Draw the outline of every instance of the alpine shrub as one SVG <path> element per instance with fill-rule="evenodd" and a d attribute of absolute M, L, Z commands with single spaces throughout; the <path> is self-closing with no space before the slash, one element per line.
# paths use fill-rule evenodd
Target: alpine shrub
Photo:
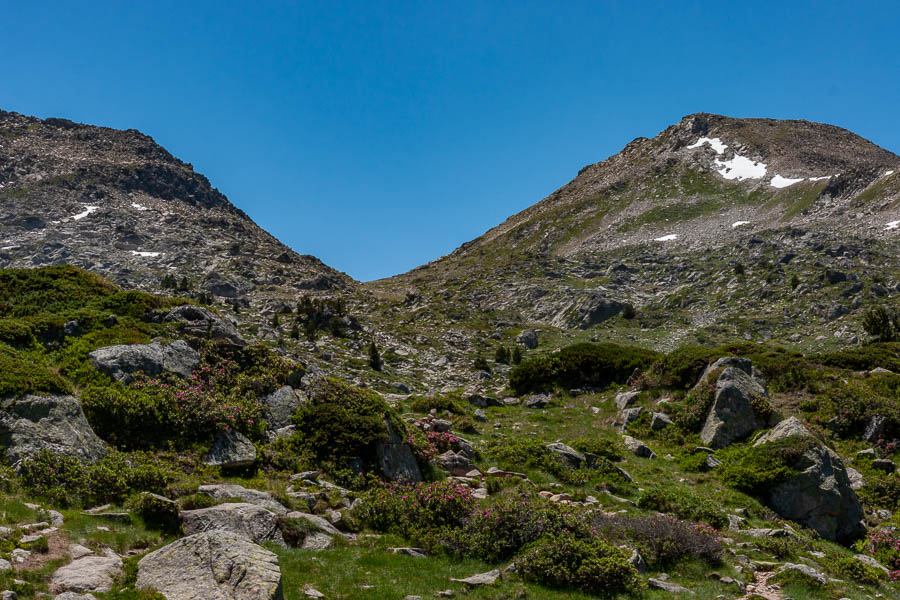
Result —
<path fill-rule="evenodd" d="M 622 551 L 597 538 L 576 538 L 565 535 L 545 536 L 532 545 L 517 562 L 517 566 L 524 579 L 537 582 L 548 587 L 580 590 L 588 593 L 624 591 L 635 591 L 641 587 L 636 570 L 628 562 Z"/>

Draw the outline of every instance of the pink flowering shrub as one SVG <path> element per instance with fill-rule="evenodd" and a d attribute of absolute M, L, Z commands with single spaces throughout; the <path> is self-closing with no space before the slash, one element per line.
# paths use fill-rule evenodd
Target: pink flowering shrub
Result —
<path fill-rule="evenodd" d="M 205 350 L 200 364 L 187 380 L 171 375 L 158 378 L 139 378 L 129 386 L 115 383 L 89 385 L 82 393 L 82 403 L 86 416 L 99 436 L 116 446 L 126 448 L 145 448 L 169 445 L 186 446 L 199 441 L 207 441 L 221 430 L 235 429 L 255 438 L 261 437 L 264 427 L 261 399 L 281 385 L 289 370 L 289 364 L 262 347 L 251 347 L 242 351 L 237 358 L 218 354 L 212 347 Z"/>
<path fill-rule="evenodd" d="M 883 565 L 889 569 L 889 576 L 891 581 L 900 582 L 900 532 L 891 528 L 884 528 L 871 532 L 867 541 L 867 553 L 876 559 Z"/>
<path fill-rule="evenodd" d="M 431 536 L 460 525 L 474 507 L 476 501 L 470 488 L 452 482 L 440 481 L 431 483 L 379 483 L 364 494 L 357 515 L 361 524 L 380 532 L 398 534 L 416 543 L 421 543 Z"/>

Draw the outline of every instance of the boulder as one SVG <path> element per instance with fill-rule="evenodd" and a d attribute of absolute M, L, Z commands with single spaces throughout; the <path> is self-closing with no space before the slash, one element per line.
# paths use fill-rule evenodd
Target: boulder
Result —
<path fill-rule="evenodd" d="M 492 585 L 496 583 L 500 578 L 500 571 L 496 569 L 488 572 L 478 574 L 463 578 L 451 578 L 450 581 L 462 583 L 470 587 L 476 587 Z"/>
<path fill-rule="evenodd" d="M 422 482 L 421 472 L 409 446 L 400 436 L 386 416 L 384 422 L 388 435 L 388 441 L 380 442 L 376 445 L 376 454 L 379 466 L 384 476 L 391 480 L 403 480 L 409 482 Z"/>
<path fill-rule="evenodd" d="M 307 402 L 306 394 L 289 386 L 285 385 L 269 395 L 263 400 L 263 404 L 265 415 L 269 430 L 278 430 L 292 425 L 292 419 L 293 415 L 299 407 Z"/>
<path fill-rule="evenodd" d="M 546 444 L 547 449 L 555 456 L 560 458 L 569 466 L 573 468 L 577 468 L 584 464 L 586 459 L 584 455 L 573 448 L 565 444 L 558 442 Z"/>
<path fill-rule="evenodd" d="M 241 433 L 234 430 L 228 430 L 220 433 L 217 437 L 209 453 L 204 460 L 205 464 L 212 466 L 220 466 L 226 468 L 246 467 L 251 465 L 255 462 L 257 454 L 254 444 Z"/>
<path fill-rule="evenodd" d="M 862 440 L 873 444 L 877 443 L 884 434 L 887 421 L 885 417 L 880 415 L 873 415 L 870 419 L 862 436 Z"/>
<path fill-rule="evenodd" d="M 550 396 L 547 394 L 533 394 L 528 396 L 524 400 L 524 405 L 526 408 L 539 409 L 545 408 L 550 402 Z"/>
<path fill-rule="evenodd" d="M 623 392 L 616 395 L 615 402 L 617 409 L 621 411 L 631 406 L 639 396 L 641 392 L 633 391 L 628 392 Z"/>
<path fill-rule="evenodd" d="M 140 373 L 152 377 L 157 376 L 165 372 L 172 373 L 184 378 L 189 378 L 193 370 L 200 363 L 200 355 L 183 340 L 179 340 L 166 344 L 157 343 L 120 345 L 101 348 L 88 353 L 88 358 L 95 368 L 122 383 L 127 384 L 134 380 L 136 374 Z"/>
<path fill-rule="evenodd" d="M 245 488 L 239 485 L 233 484 L 210 484 L 199 486 L 198 493 L 205 494 L 210 496 L 218 500 L 235 499 L 239 499 L 244 502 L 254 504 L 262 507 L 278 515 L 283 515 L 287 513 L 288 509 L 275 499 L 270 493 L 258 490 Z"/>
<path fill-rule="evenodd" d="M 75 592 L 64 592 L 53 597 L 53 600 L 97 600 L 93 594 L 88 593 L 82 594 Z M 0 596 L 0 600 L 7 600 L 7 596 Z M 16 596 L 11 596 L 8 600 L 16 600 Z"/>
<path fill-rule="evenodd" d="M 57 570 L 50 579 L 50 587 L 56 593 L 68 591 L 81 593 L 88 592 L 107 592 L 112 588 L 115 578 L 121 575 L 123 564 L 121 559 L 116 556 L 86 556 L 75 560 Z"/>
<path fill-rule="evenodd" d="M 651 429 L 655 431 L 663 429 L 673 424 L 673 422 L 668 414 L 660 412 L 653 412 L 651 419 Z"/>
<path fill-rule="evenodd" d="M 799 473 L 770 490 L 765 499 L 768 505 L 783 518 L 799 523 L 818 532 L 823 538 L 845 544 L 854 541 L 865 533 L 862 508 L 854 491 L 846 468 L 839 456 L 817 441 L 814 445 L 789 466 Z M 793 437 L 815 438 L 795 416 L 782 422 L 754 443 L 755 447 Z"/>
<path fill-rule="evenodd" d="M 282 600 L 281 574 L 277 556 L 241 535 L 226 531 L 210 531 L 184 537 L 145 556 L 139 561 L 136 587 L 140 589 L 153 588 L 169 600 Z"/>
<path fill-rule="evenodd" d="M 517 336 L 516 341 L 521 344 L 527 349 L 534 349 L 538 347 L 539 341 L 537 330 L 531 329 L 524 330 Z"/>
<path fill-rule="evenodd" d="M 803 564 L 785 563 L 779 568 L 779 572 L 790 571 L 799 573 L 813 580 L 820 585 L 826 585 L 828 581 L 825 574 L 807 565 Z"/>
<path fill-rule="evenodd" d="M 313 514 L 296 511 L 292 511 L 284 516 L 285 519 L 299 519 L 304 520 L 310 524 L 315 530 L 332 536 L 347 537 L 347 535 L 341 532 L 329 521 L 323 517 Z"/>
<path fill-rule="evenodd" d="M 631 407 L 633 408 L 628 408 L 622 411 L 621 415 L 622 427 L 623 430 L 627 428 L 630 424 L 638 419 L 643 411 L 643 407 Z"/>
<path fill-rule="evenodd" d="M 278 525 L 278 519 L 275 514 L 258 505 L 247 503 L 224 503 L 208 508 L 184 511 L 180 514 L 185 534 L 191 535 L 208 531 L 227 531 L 245 536 L 252 541 L 259 544 L 270 541 L 284 546 L 284 540 Z"/>
<path fill-rule="evenodd" d="M 450 449 L 434 459 L 435 464 L 442 469 L 455 476 L 464 476 L 476 468 L 473 462 L 464 455 L 455 453 Z"/>
<path fill-rule="evenodd" d="M 16 465 L 24 458 L 43 450 L 76 457 L 83 462 L 92 463 L 101 459 L 106 453 L 105 444 L 93 431 L 86 419 L 79 401 L 71 395 L 27 395 L 17 399 L 10 398 L 3 400 L 0 412 L 0 441 L 7 463 Z"/>
<path fill-rule="evenodd" d="M 634 438 L 631 436 L 625 435 L 623 438 L 623 442 L 627 450 L 639 457 L 651 459 L 656 458 L 656 454 L 643 442 Z"/>
<path fill-rule="evenodd" d="M 745 438 L 754 431 L 770 426 L 775 414 L 768 402 L 768 395 L 763 385 L 748 373 L 749 365 L 737 364 L 733 366 L 727 366 L 720 372 L 716 369 L 707 371 L 701 379 L 702 384 L 711 383 L 710 379 L 715 373 L 719 372 L 715 382 L 714 397 L 712 406 L 700 435 L 703 442 L 713 448 L 718 449 Z M 710 369 L 726 360 L 743 361 L 747 359 L 728 358 L 717 361 Z"/>

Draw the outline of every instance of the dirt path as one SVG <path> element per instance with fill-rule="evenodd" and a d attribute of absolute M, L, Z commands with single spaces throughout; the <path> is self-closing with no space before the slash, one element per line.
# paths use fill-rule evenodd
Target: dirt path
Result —
<path fill-rule="evenodd" d="M 755 574 L 755 582 L 748 584 L 746 593 L 742 600 L 749 598 L 754 595 L 769 600 L 782 600 L 782 597 L 778 589 L 768 584 L 769 579 L 775 575 L 775 571 L 757 571 Z"/>

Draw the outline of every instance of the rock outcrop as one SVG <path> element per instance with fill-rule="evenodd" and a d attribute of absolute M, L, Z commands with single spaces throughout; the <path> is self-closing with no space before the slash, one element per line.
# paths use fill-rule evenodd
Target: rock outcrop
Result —
<path fill-rule="evenodd" d="M 733 357 L 725 357 L 717 361 L 705 371 L 696 390 L 705 386 L 714 385 L 714 397 L 712 406 L 700 435 L 703 442 L 714 449 L 718 449 L 745 438 L 755 431 L 770 426 L 776 416 L 768 401 L 768 394 L 765 387 L 758 378 L 754 377 L 750 360 Z"/>
<path fill-rule="evenodd" d="M 236 484 L 208 484 L 199 486 L 198 493 L 208 495 L 218 500 L 239 499 L 244 502 L 254 504 L 262 507 L 278 515 L 282 515 L 287 513 L 288 509 L 275 499 L 270 493 L 258 490 L 246 488 Z"/>
<path fill-rule="evenodd" d="M 818 532 L 823 538 L 844 543 L 852 542 L 864 534 L 863 511 L 849 478 L 847 469 L 839 456 L 821 443 L 817 442 L 790 466 L 797 474 L 769 491 L 766 499 L 768 505 L 782 517 L 794 521 Z M 814 438 L 798 418 L 791 417 L 778 425 L 755 443 L 755 447 L 794 437 Z"/>
<path fill-rule="evenodd" d="M 277 556 L 241 535 L 225 531 L 212 531 L 192 535 L 182 538 L 147 555 L 139 561 L 136 587 L 140 589 L 155 589 L 169 600 L 282 600 L 281 574 Z"/>
<path fill-rule="evenodd" d="M 57 570 L 53 575 L 50 581 L 50 587 L 58 593 L 68 591 L 81 593 L 86 592 L 108 592 L 112 587 L 115 578 L 122 574 L 123 564 L 121 558 L 114 556 L 87 556 L 77 559 Z"/>
<path fill-rule="evenodd" d="M 163 322 L 176 323 L 182 333 L 192 336 L 218 340 L 225 340 L 237 346 L 243 346 L 247 343 L 239 333 L 235 325 L 206 308 L 190 305 L 183 305 L 175 308 L 164 315 Z"/>
<path fill-rule="evenodd" d="M 183 511 L 180 515 L 185 534 L 190 535 L 210 531 L 227 531 L 242 535 L 256 543 L 273 542 L 284 545 L 284 540 L 279 528 L 277 516 L 272 512 L 256 504 L 244 503 L 224 503 L 211 507 L 202 509 Z"/>
<path fill-rule="evenodd" d="M 163 373 L 172 373 L 184 378 L 190 377 L 192 370 L 200 363 L 200 355 L 183 340 L 179 340 L 166 344 L 160 343 L 120 345 L 97 349 L 89 353 L 88 357 L 95 368 L 122 383 L 129 384 L 139 372 L 152 378 Z"/>
<path fill-rule="evenodd" d="M 265 412 L 265 417 L 268 424 L 268 429 L 274 431 L 292 425 L 292 416 L 301 405 L 306 403 L 307 399 L 304 393 L 289 386 L 285 385 L 267 396 L 263 401 Z"/>
<path fill-rule="evenodd" d="M 377 443 L 376 452 L 379 467 L 386 478 L 393 480 L 402 480 L 410 482 L 422 482 L 422 475 L 411 449 L 395 430 L 389 419 L 385 417 L 383 421 L 388 433 L 388 441 Z"/>
<path fill-rule="evenodd" d="M 224 468 L 234 468 L 250 466 L 255 462 L 257 457 L 256 448 L 251 440 L 239 432 L 232 430 L 220 432 L 205 460 L 206 464 L 212 466 L 220 466 Z"/>
<path fill-rule="evenodd" d="M 0 438 L 6 461 L 11 464 L 16 464 L 27 456 L 35 454 L 41 450 L 46 450 L 75 457 L 83 462 L 92 463 L 102 458 L 106 451 L 105 444 L 94 432 L 87 421 L 78 400 L 71 395 L 27 395 L 21 398 L 4 400 L 0 412 Z"/>

